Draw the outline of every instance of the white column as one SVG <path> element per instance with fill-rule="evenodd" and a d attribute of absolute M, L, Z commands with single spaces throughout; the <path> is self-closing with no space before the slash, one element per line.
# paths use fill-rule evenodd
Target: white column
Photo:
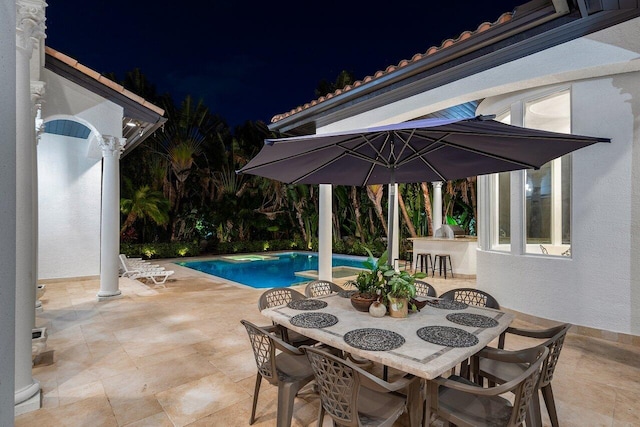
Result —
<path fill-rule="evenodd" d="M 0 112 L 0 173 L 0 192 L 2 199 L 0 206 L 0 269 L 0 323 L 0 375 L 0 425 L 9 426 L 14 424 L 15 360 L 15 351 L 14 347 L 16 328 L 16 221 L 16 52 L 15 34 L 16 12 L 15 0 L 0 0 L 0 59 Z"/>
<path fill-rule="evenodd" d="M 441 228 L 443 222 L 442 211 L 442 188 L 443 182 L 433 182 L 433 204 L 432 209 L 433 221 L 432 228 L 433 232 L 433 236 L 435 236 L 438 229 Z"/>
<path fill-rule="evenodd" d="M 319 247 L 318 252 L 318 279 L 332 281 L 332 191 L 332 186 L 329 184 L 321 184 L 319 187 L 319 230 L 318 243 Z"/>
<path fill-rule="evenodd" d="M 37 251 L 35 234 L 37 219 L 34 209 L 35 189 L 35 163 L 36 153 L 35 130 L 30 87 L 31 76 L 30 63 L 35 44 L 39 43 L 44 37 L 45 3 L 39 0 L 18 0 L 16 4 L 17 13 L 16 18 L 16 284 L 15 391 L 15 413 L 20 414 L 37 409 L 41 406 L 40 384 L 32 378 L 32 330 L 35 326 L 35 300 L 37 280 Z"/>
<path fill-rule="evenodd" d="M 102 192 L 101 245 L 100 290 L 97 295 L 98 300 L 106 300 L 120 295 L 118 274 L 119 236 L 119 163 L 120 155 L 126 142 L 124 138 L 104 135 L 100 142 L 103 158 Z"/>
<path fill-rule="evenodd" d="M 38 238 L 39 213 L 38 206 L 38 179 L 37 146 L 41 134 L 44 129 L 44 125 L 41 114 L 43 98 L 45 94 L 45 83 L 41 81 L 30 81 L 30 89 L 32 112 L 32 116 L 34 119 L 34 139 L 36 145 L 32 153 L 33 156 L 32 161 L 33 174 L 32 193 L 32 204 L 33 214 L 35 219 L 33 223 L 33 239 L 34 255 L 33 266 L 36 278 L 36 289 L 38 285 L 37 271 L 39 271 L 38 260 L 38 247 L 39 249 Z M 36 300 L 35 304 L 36 312 L 42 312 L 42 302 L 38 299 L 36 290 Z"/>

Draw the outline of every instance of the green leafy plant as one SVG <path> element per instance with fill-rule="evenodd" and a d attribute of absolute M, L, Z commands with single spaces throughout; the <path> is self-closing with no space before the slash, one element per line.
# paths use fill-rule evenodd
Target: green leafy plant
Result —
<path fill-rule="evenodd" d="M 372 296 L 381 295 L 385 285 L 385 281 L 380 268 L 386 264 L 387 257 L 385 252 L 377 261 L 374 257 L 371 251 L 367 248 L 365 248 L 368 254 L 367 259 L 363 262 L 363 266 L 368 270 L 360 272 L 355 282 L 355 286 L 360 294 Z"/>
<path fill-rule="evenodd" d="M 426 277 L 426 274 L 422 272 L 418 272 L 411 274 L 406 271 L 398 271 L 390 265 L 385 265 L 381 266 L 378 266 L 385 280 L 384 293 L 384 297 L 390 301 L 390 298 L 395 298 L 406 299 L 409 301 L 414 297 L 416 292 L 415 285 L 415 280 Z M 417 310 L 414 305 L 411 310 Z"/>

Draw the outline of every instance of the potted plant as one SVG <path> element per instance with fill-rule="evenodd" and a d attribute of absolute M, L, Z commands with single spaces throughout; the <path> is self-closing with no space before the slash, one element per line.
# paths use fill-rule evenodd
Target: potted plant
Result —
<path fill-rule="evenodd" d="M 405 271 L 397 271 L 391 266 L 385 265 L 379 267 L 386 282 L 384 289 L 385 296 L 388 302 L 389 313 L 391 317 L 396 317 L 403 318 L 408 316 L 409 301 L 415 296 L 415 280 L 418 278 L 426 277 L 426 274 L 419 272 L 412 275 Z"/>
<path fill-rule="evenodd" d="M 381 298 L 382 291 L 385 282 L 380 271 L 379 266 L 385 262 L 386 258 L 384 254 L 376 261 L 371 252 L 366 248 L 369 255 L 367 259 L 363 264 L 367 270 L 360 272 L 355 281 L 355 286 L 358 291 L 351 296 L 351 303 L 356 310 L 365 312 L 369 311 L 369 308 L 373 302 Z"/>

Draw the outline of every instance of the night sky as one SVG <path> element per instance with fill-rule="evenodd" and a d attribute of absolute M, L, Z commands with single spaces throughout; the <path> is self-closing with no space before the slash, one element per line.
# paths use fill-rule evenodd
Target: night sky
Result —
<path fill-rule="evenodd" d="M 486 2 L 440 2 L 434 5 L 413 0 L 385 2 L 383 7 L 373 7 L 373 3 L 282 1 L 278 2 L 206 1 L 161 2 L 148 0 L 93 2 L 74 0 L 48 0 L 46 45 L 101 73 L 113 72 L 122 80 L 126 72 L 139 68 L 156 87 L 158 94 L 170 93 L 176 103 L 189 94 L 197 100 L 202 99 L 212 112 L 221 116 L 232 126 L 251 120 L 269 122 L 272 117 L 315 99 L 314 90 L 322 79 L 333 82 L 341 70 L 351 71 L 358 80 L 421 52 L 449 38 L 455 39 L 465 30 L 475 30 L 483 22 L 494 22 L 502 13 L 511 11 L 526 0 L 493 0 Z"/>

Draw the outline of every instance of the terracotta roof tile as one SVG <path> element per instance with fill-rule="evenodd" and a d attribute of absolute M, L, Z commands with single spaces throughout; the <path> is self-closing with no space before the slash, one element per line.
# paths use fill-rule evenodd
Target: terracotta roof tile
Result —
<path fill-rule="evenodd" d="M 155 112 L 161 116 L 164 115 L 164 110 L 125 88 L 121 85 L 111 80 L 92 69 L 81 64 L 76 60 L 47 46 L 45 48 L 45 53 L 59 60 L 82 73 L 119 93 Z"/>
<path fill-rule="evenodd" d="M 404 59 L 399 62 L 398 65 L 389 65 L 386 69 L 375 72 L 373 76 L 367 76 L 351 85 L 345 87 L 334 92 L 318 98 L 318 99 L 297 107 L 288 112 L 276 115 L 271 119 L 271 123 L 275 123 L 334 97 L 345 93 L 355 88 L 394 72 L 433 54 L 468 39 L 474 35 L 482 32 L 511 20 L 513 16 L 512 12 L 503 13 L 494 23 L 486 22 L 479 25 L 475 31 L 464 31 L 457 39 L 448 39 L 442 42 L 440 46 L 431 46 L 424 54 L 420 53 L 415 54 L 410 60 Z"/>

